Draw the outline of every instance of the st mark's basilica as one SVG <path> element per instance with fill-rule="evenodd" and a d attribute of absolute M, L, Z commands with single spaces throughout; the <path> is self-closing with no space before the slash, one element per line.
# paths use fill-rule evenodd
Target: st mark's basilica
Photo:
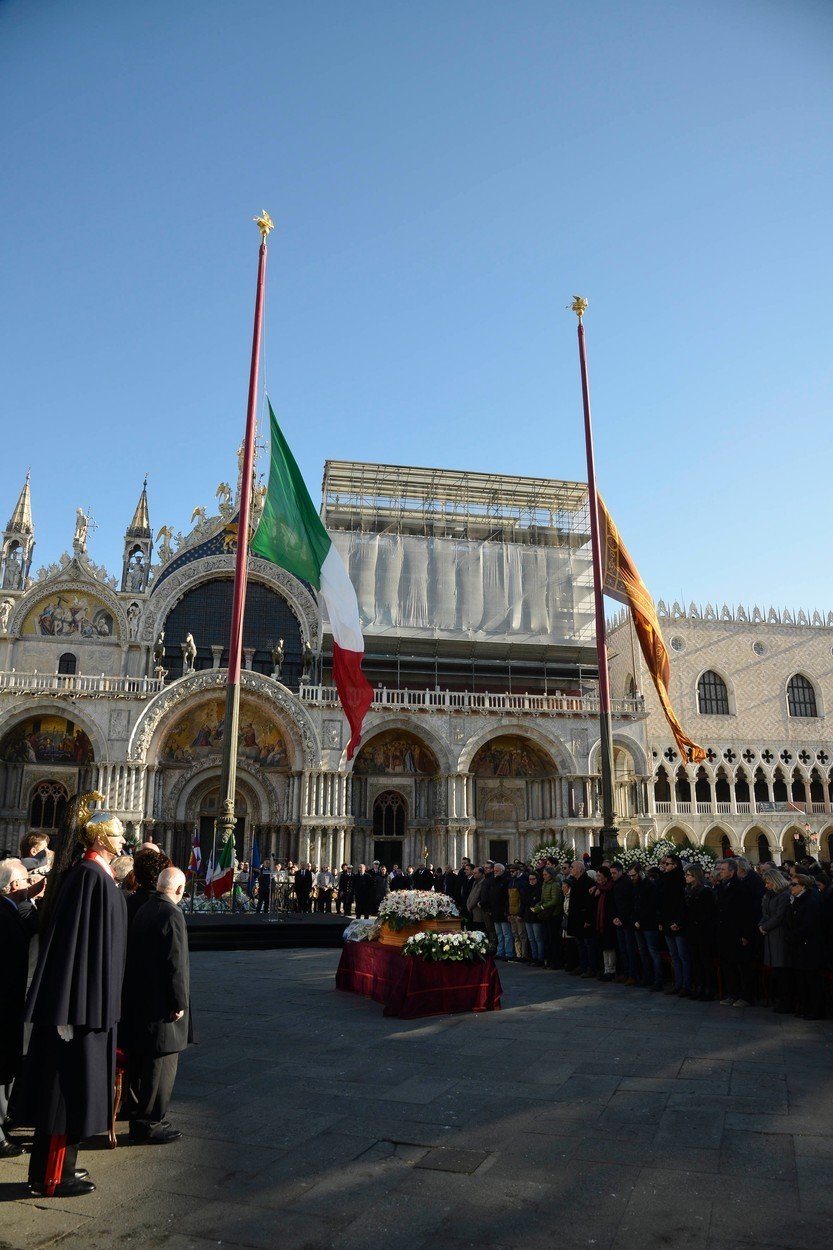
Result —
<path fill-rule="evenodd" d="M 244 673 L 238 749 L 238 855 L 248 857 L 255 834 L 261 851 L 317 862 L 458 863 L 462 856 L 508 860 L 560 841 L 582 852 L 599 841 L 599 739 L 587 490 L 581 483 L 328 460 L 324 470 L 322 515 L 357 590 L 366 643 L 364 669 L 376 693 L 359 752 L 348 762 L 346 724 L 331 681 L 331 634 L 310 587 L 264 560 L 251 558 L 244 638 Z M 111 578 L 88 554 L 87 518 L 77 510 L 72 554 L 33 574 L 35 525 L 28 478 L 3 533 L 0 569 L 0 844 L 13 848 L 25 830 L 55 828 L 68 796 L 80 787 L 100 789 L 136 840 L 150 833 L 183 865 L 195 830 L 210 845 L 217 810 L 239 479 L 235 490 L 221 482 L 215 516 L 196 506 L 188 535 L 151 525 L 147 489 L 143 488 L 124 536 L 122 574 Z M 679 759 L 653 690 L 645 680 L 627 614 L 615 621 L 610 636 L 617 825 L 622 846 L 643 846 L 658 836 L 779 861 L 803 850 L 833 851 L 833 745 L 826 720 L 833 705 L 833 617 L 768 609 L 658 605 L 672 664 L 671 698 L 690 734 L 708 750 L 698 768 Z M 253 491 L 255 521 L 263 498 Z"/>

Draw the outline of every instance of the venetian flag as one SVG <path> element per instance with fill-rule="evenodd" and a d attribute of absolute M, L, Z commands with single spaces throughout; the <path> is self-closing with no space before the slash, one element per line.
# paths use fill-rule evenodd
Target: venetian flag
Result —
<path fill-rule="evenodd" d="M 268 492 L 260 523 L 251 544 L 252 551 L 307 582 L 319 591 L 326 607 L 333 635 L 333 675 L 343 709 L 352 730 L 346 758 L 352 757 L 360 741 L 363 720 L 372 702 L 372 689 L 361 671 L 364 648 L 357 598 L 343 561 L 321 521 L 269 403 L 271 438 L 271 459 Z"/>
<path fill-rule="evenodd" d="M 253 842 L 247 890 L 249 897 L 253 896 L 255 880 L 256 875 L 259 871 L 262 862 L 257 837 L 255 837 Z"/>
<path fill-rule="evenodd" d="M 213 871 L 210 880 L 207 875 L 205 893 L 209 897 L 219 898 L 232 889 L 234 866 L 234 836 L 229 836 L 224 843 Z"/>
<path fill-rule="evenodd" d="M 706 757 L 705 750 L 686 735 L 672 708 L 668 691 L 670 679 L 670 665 L 653 601 L 600 496 L 598 500 L 601 537 L 604 593 L 629 607 L 643 656 L 650 672 L 665 715 L 684 760 L 700 764 Z"/>
<path fill-rule="evenodd" d="M 201 853 L 199 835 L 199 830 L 196 829 L 193 837 L 192 848 L 187 870 L 191 874 L 198 874 L 201 866 Z"/>

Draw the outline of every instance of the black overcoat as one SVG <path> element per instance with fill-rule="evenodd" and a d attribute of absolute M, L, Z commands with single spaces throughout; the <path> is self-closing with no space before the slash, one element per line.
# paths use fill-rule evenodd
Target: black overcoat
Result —
<path fill-rule="evenodd" d="M 41 938 L 40 956 L 26 1003 L 25 1019 L 33 1023 L 20 1101 L 15 1110 L 16 1119 L 50 1134 L 65 1134 L 72 1142 L 110 1130 L 112 1117 L 115 1073 L 116 1027 L 120 1014 L 126 947 L 126 900 L 107 870 L 94 860 L 83 860 L 71 868 L 57 900 L 49 930 Z M 58 1025 L 73 1025 L 73 1039 L 64 1042 L 57 1033 Z"/>
<path fill-rule="evenodd" d="M 155 1056 L 180 1052 L 187 1047 L 189 1039 L 190 1004 L 189 952 L 185 919 L 181 909 L 157 892 L 137 912 L 130 930 L 124 986 L 122 1034 L 128 1049 Z M 180 1011 L 185 1013 L 179 1021 L 171 1021 L 170 1017 Z"/>
<path fill-rule="evenodd" d="M 784 920 L 784 937 L 786 949 L 787 966 L 800 970 L 809 971 L 819 969 L 822 963 L 822 938 L 820 900 L 815 888 L 807 889 L 800 895 L 792 897 L 790 905 L 786 910 Z"/>
<path fill-rule="evenodd" d="M 37 917 L 34 909 L 24 918 L 14 901 L 0 897 L 0 957 L 2 961 L 2 973 L 0 977 L 0 1085 L 10 1084 L 20 1072 L 23 1052 L 23 1022 L 28 974 L 29 941 L 37 925 Z"/>

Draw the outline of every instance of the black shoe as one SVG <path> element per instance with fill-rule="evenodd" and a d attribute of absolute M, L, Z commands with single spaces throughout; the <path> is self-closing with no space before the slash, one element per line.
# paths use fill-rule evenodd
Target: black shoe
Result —
<path fill-rule="evenodd" d="M 96 1188 L 95 1184 L 88 1179 L 74 1179 L 62 1180 L 56 1185 L 53 1196 L 57 1198 L 80 1196 L 93 1192 Z M 42 1183 L 35 1184 L 29 1183 L 29 1192 L 34 1196 L 47 1197 L 47 1187 Z"/>
<path fill-rule="evenodd" d="M 24 1152 L 20 1146 L 10 1141 L 5 1141 L 0 1146 L 0 1158 L 9 1158 L 21 1156 Z"/>
<path fill-rule="evenodd" d="M 182 1135 L 181 1131 L 175 1129 L 167 1125 L 163 1127 L 161 1126 L 147 1135 L 142 1136 L 130 1135 L 130 1139 L 131 1143 L 138 1145 L 168 1144 L 180 1139 Z"/>
<path fill-rule="evenodd" d="M 80 1169 L 75 1169 L 71 1176 L 62 1179 L 68 1180 L 66 1179 L 84 1180 L 88 1179 L 90 1174 L 88 1170 L 84 1168 L 78 1168 Z"/>

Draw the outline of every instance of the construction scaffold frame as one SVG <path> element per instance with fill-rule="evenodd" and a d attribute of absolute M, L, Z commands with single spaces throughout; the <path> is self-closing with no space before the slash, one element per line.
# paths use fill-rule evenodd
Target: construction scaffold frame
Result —
<path fill-rule="evenodd" d="M 327 460 L 324 468 L 322 518 L 327 529 L 464 538 L 542 546 L 580 547 L 589 542 L 588 486 L 582 482 L 428 468 Z"/>

